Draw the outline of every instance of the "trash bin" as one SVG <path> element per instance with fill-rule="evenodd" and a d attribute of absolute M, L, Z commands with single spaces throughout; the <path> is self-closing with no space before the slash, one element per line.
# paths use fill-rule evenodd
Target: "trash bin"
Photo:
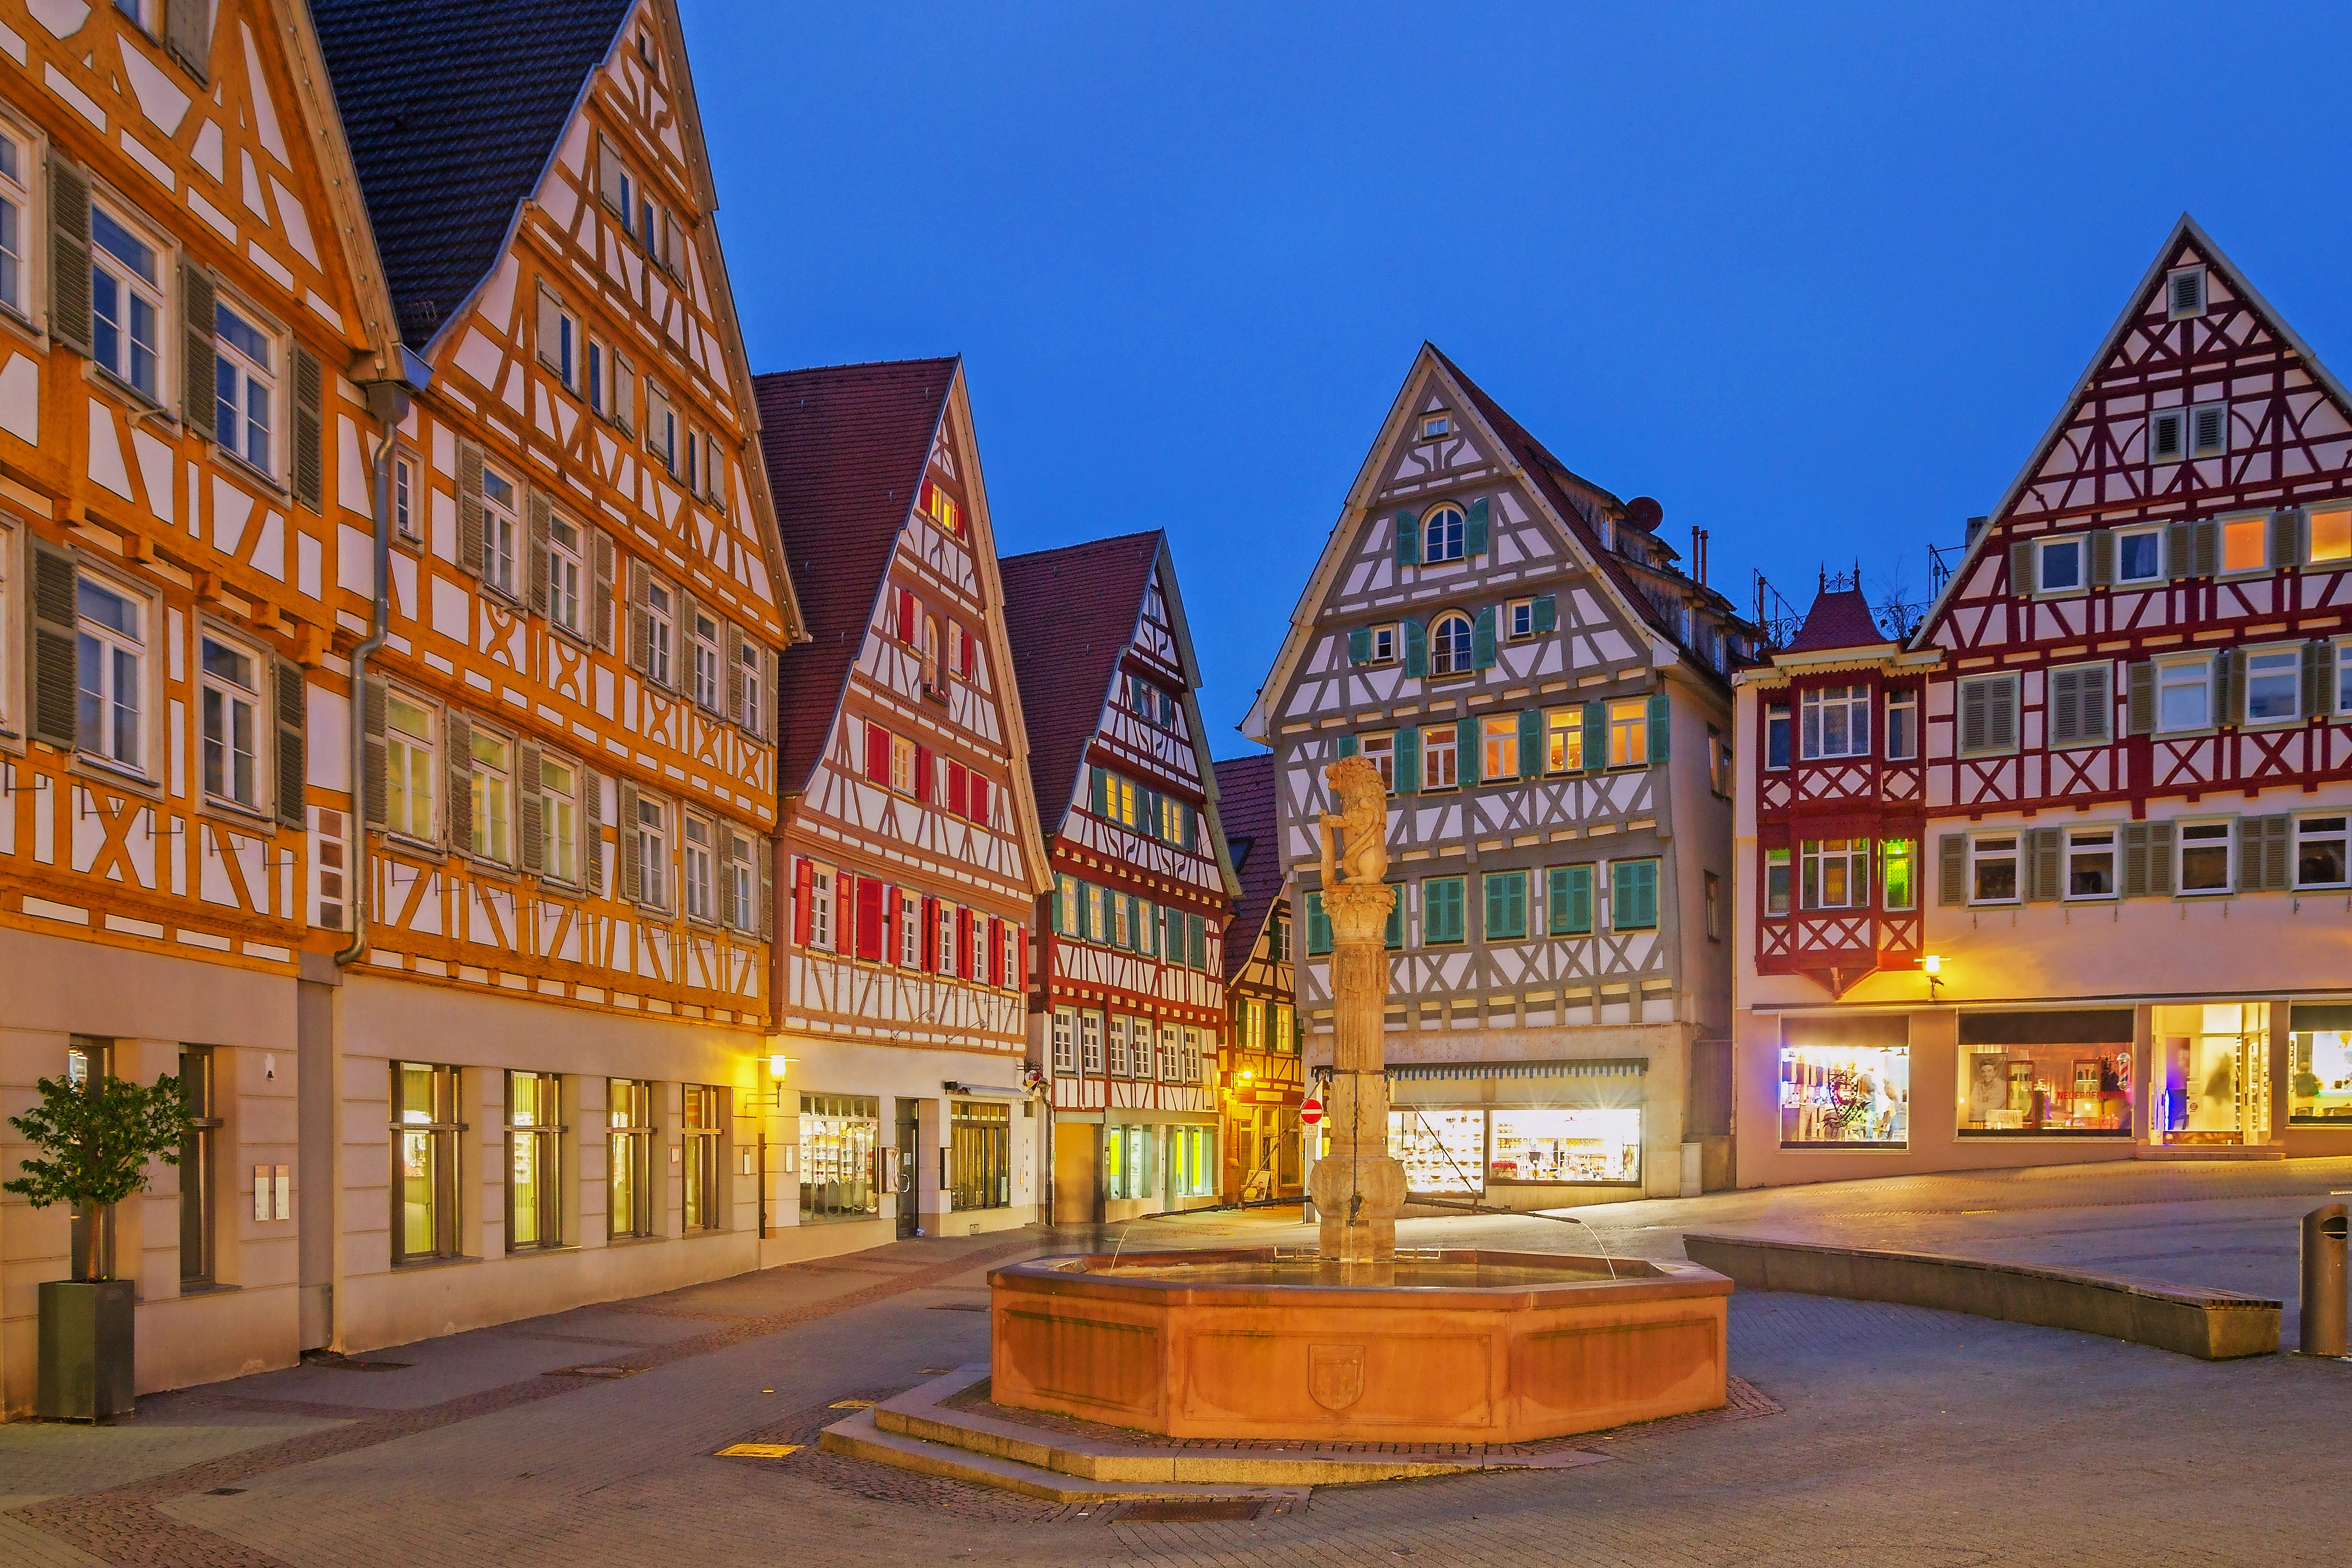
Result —
<path fill-rule="evenodd" d="M 2300 1346 L 2305 1354 L 2341 1357 L 2347 1355 L 2347 1228 L 2352 1228 L 2352 1208 L 2339 1203 L 2315 1209 L 2305 1217 L 2302 1224 Z"/>

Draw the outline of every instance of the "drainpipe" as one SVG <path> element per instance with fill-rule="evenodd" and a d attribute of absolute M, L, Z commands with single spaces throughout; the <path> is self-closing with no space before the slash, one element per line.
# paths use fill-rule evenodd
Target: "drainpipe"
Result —
<path fill-rule="evenodd" d="M 373 895 L 364 794 L 366 768 L 364 709 L 367 661 L 388 639 L 390 529 L 389 466 L 398 426 L 407 418 L 413 395 L 429 385 L 430 366 L 403 345 L 400 377 L 365 384 L 368 407 L 382 431 L 372 463 L 373 550 L 373 600 L 369 634 L 355 646 L 352 658 L 349 754 L 353 851 L 351 869 L 355 896 L 349 902 L 352 921 L 351 940 L 332 956 L 339 968 L 356 962 L 367 954 Z"/>

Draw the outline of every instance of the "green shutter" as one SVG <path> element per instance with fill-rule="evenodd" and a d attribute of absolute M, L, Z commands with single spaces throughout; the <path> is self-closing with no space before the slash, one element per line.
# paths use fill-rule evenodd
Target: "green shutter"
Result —
<path fill-rule="evenodd" d="M 1204 916 L 1193 915 L 1187 917 L 1187 933 L 1190 954 L 1190 965 L 1192 968 L 1205 970 L 1208 963 L 1207 934 Z"/>
<path fill-rule="evenodd" d="M 1405 649 L 1405 674 L 1410 677 L 1422 677 L 1426 674 L 1427 660 L 1427 643 L 1425 624 L 1419 620 L 1408 619 L 1402 622 Z"/>
<path fill-rule="evenodd" d="M 1538 778 L 1543 770 L 1544 747 L 1543 715 L 1539 709 L 1522 710 L 1517 716 L 1518 777 L 1523 779 Z"/>
<path fill-rule="evenodd" d="M 1418 516 L 1408 510 L 1400 510 L 1395 516 L 1394 559 L 1397 565 L 1417 565 L 1421 559 L 1421 531 Z"/>
<path fill-rule="evenodd" d="M 1395 792 L 1400 796 L 1418 793 L 1420 787 L 1420 748 L 1418 729 L 1406 727 L 1396 732 L 1394 756 Z"/>
<path fill-rule="evenodd" d="M 1427 879 L 1423 884 L 1424 941 L 1433 944 L 1454 943 L 1463 940 L 1465 883 L 1461 876 Z"/>
<path fill-rule="evenodd" d="M 1457 721 L 1457 780 L 1465 788 L 1482 782 L 1480 750 L 1478 741 L 1478 721 L 1473 717 Z"/>
<path fill-rule="evenodd" d="M 1088 794 L 1090 810 L 1099 815 L 1108 816 L 1109 812 L 1107 794 L 1108 774 L 1101 767 L 1091 767 L 1088 771 Z"/>
<path fill-rule="evenodd" d="M 1341 758 L 1348 758 L 1359 755 L 1359 746 L 1358 737 L 1353 735 L 1343 735 L 1338 737 L 1337 747 L 1337 755 Z"/>
<path fill-rule="evenodd" d="M 1471 502 L 1467 509 L 1465 557 L 1474 558 L 1486 554 L 1489 548 L 1489 499 L 1482 497 Z"/>
<path fill-rule="evenodd" d="M 1587 864 L 1550 868 L 1548 874 L 1548 929 L 1554 936 L 1589 934 L 1592 929 L 1592 867 Z"/>
<path fill-rule="evenodd" d="M 1517 871 L 1485 873 L 1482 878 L 1485 899 L 1483 936 L 1489 941 L 1521 939 L 1527 935 L 1527 873 Z"/>
<path fill-rule="evenodd" d="M 1658 862 L 1654 859 L 1613 862 L 1612 867 L 1612 929 L 1621 931 L 1654 928 L 1657 924 L 1656 880 Z"/>
<path fill-rule="evenodd" d="M 1066 903 L 1065 889 L 1067 878 L 1057 875 L 1050 897 L 1050 928 L 1058 933 L 1066 930 Z"/>
<path fill-rule="evenodd" d="M 1606 704 L 1594 699 L 1583 705 L 1583 768 L 1589 771 L 1601 770 L 1608 766 Z"/>
<path fill-rule="evenodd" d="M 1496 662 L 1496 608 L 1490 605 L 1479 611 L 1474 625 L 1473 665 L 1482 670 L 1494 667 Z"/>
<path fill-rule="evenodd" d="M 1402 946 L 1402 914 L 1405 899 L 1403 884 L 1391 883 L 1388 884 L 1393 894 L 1383 934 L 1384 946 L 1391 951 Z"/>
<path fill-rule="evenodd" d="M 1652 695 L 1648 700 L 1648 743 L 1649 761 L 1653 764 L 1665 764 L 1669 758 L 1670 725 L 1668 696 L 1662 692 Z"/>
<path fill-rule="evenodd" d="M 1550 632 L 1556 629 L 1557 623 L 1556 600 L 1553 595 L 1542 595 L 1534 599 L 1532 607 L 1535 630 L 1539 632 Z"/>
<path fill-rule="evenodd" d="M 1358 628 L 1348 633 L 1349 662 L 1352 665 L 1361 665 L 1370 663 L 1370 628 Z"/>
<path fill-rule="evenodd" d="M 1305 896 L 1307 922 L 1307 951 L 1309 956 L 1321 956 L 1329 954 L 1332 948 L 1332 932 L 1319 892 L 1307 892 Z"/>

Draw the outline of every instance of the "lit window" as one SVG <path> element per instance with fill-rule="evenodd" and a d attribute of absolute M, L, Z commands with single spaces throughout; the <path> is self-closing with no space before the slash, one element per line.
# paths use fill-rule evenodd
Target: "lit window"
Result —
<path fill-rule="evenodd" d="M 21 315 L 26 312 L 25 252 L 31 207 L 26 172 L 29 159 L 24 146 L 13 133 L 0 132 L 0 304 Z"/>
<path fill-rule="evenodd" d="M 2258 724 L 2292 721 L 2300 717 L 2300 685 L 2301 654 L 2296 649 L 2253 652 L 2246 655 L 2246 723 Z"/>
<path fill-rule="evenodd" d="M 520 525 L 517 491 L 512 482 L 487 465 L 482 470 L 483 580 L 504 594 L 514 596 L 516 590 L 516 562 Z"/>
<path fill-rule="evenodd" d="M 387 827 L 391 832 L 424 841 L 435 837 L 435 713 L 429 706 L 395 691 L 386 694 L 386 781 Z"/>
<path fill-rule="evenodd" d="M 2226 573 L 2255 572 L 2267 569 L 2267 533 L 2269 519 L 2265 515 L 2228 519 L 2221 524 L 2221 570 Z"/>
<path fill-rule="evenodd" d="M 145 651 L 144 606 L 140 601 L 84 578 L 78 581 L 79 628 L 77 743 L 81 751 L 134 769 L 143 766 L 143 677 Z"/>
<path fill-rule="evenodd" d="M 2160 530 L 2150 529 L 2119 534 L 2116 538 L 2116 576 L 2119 582 L 2128 583 L 2155 581 L 2163 576 L 2163 538 Z"/>
<path fill-rule="evenodd" d="M 163 309 L 155 250 L 100 207 L 90 211 L 92 343 L 94 358 L 103 368 L 152 401 L 159 399 L 159 353 Z"/>
<path fill-rule="evenodd" d="M 216 387 L 216 438 L 221 447 L 265 474 L 272 474 L 272 405 L 275 389 L 274 350 L 270 340 L 226 302 L 215 305 L 216 327 L 215 382 Z"/>
<path fill-rule="evenodd" d="M 2019 898 L 2019 841 L 2015 834 L 1979 837 L 1971 841 L 1972 880 L 1971 903 L 2013 903 Z"/>
<path fill-rule="evenodd" d="M 928 493 L 926 510 L 930 518 L 944 531 L 960 538 L 963 532 L 961 510 L 957 501 L 934 480 L 927 483 Z"/>
<path fill-rule="evenodd" d="M 1455 788 L 1458 781 L 1458 728 L 1452 725 L 1428 727 L 1422 731 L 1423 768 L 1422 787 L 1425 791 Z"/>
<path fill-rule="evenodd" d="M 2183 894 L 2220 894 L 2231 890 L 2231 822 L 2185 823 L 2179 830 L 2180 874 L 2178 884 Z"/>
<path fill-rule="evenodd" d="M 1918 756 L 1917 691 L 1907 689 L 1889 692 L 1886 701 L 1886 757 L 1892 760 L 1914 759 Z"/>
<path fill-rule="evenodd" d="M 2116 872 L 2116 831 L 2111 829 L 2068 831 L 2066 897 L 2071 900 L 2105 899 L 2116 896 L 2117 886 Z"/>
<path fill-rule="evenodd" d="M 1867 756 L 1870 750 L 1870 688 L 1857 684 L 1804 690 L 1801 696 L 1802 725 L 1802 756 L 1807 759 Z"/>
<path fill-rule="evenodd" d="M 584 601 L 582 590 L 586 572 L 584 543 L 579 527 L 560 516 L 551 517 L 549 525 L 548 610 L 550 619 L 555 625 L 578 636 L 583 632 L 582 614 Z"/>
<path fill-rule="evenodd" d="M 917 749 L 915 742 L 907 737 L 894 735 L 890 738 L 889 778 L 890 787 L 898 793 L 911 795 L 916 792 Z"/>
<path fill-rule="evenodd" d="M 1546 716 L 1546 770 L 1553 774 L 1581 771 L 1585 768 L 1583 715 L 1580 706 L 1547 710 Z"/>
<path fill-rule="evenodd" d="M 1517 717 L 1515 714 L 1482 717 L 1480 724 L 1480 778 L 1486 780 L 1510 779 L 1517 777 L 1519 769 Z"/>
<path fill-rule="evenodd" d="M 1882 908 L 1890 911 L 1907 911 L 1916 906 L 1916 845 L 1914 840 L 1899 839 L 1882 841 L 1880 848 L 1883 895 Z"/>
<path fill-rule="evenodd" d="M 2084 543 L 2080 538 L 2043 540 L 2039 547 L 2038 588 L 2042 592 L 2056 592 L 2080 589 L 2084 584 Z"/>
<path fill-rule="evenodd" d="M 2330 887 L 2342 885 L 2347 882 L 2347 816 L 2310 817 L 2297 820 L 2296 883 L 2297 887 Z"/>
<path fill-rule="evenodd" d="M 1790 909 L 1791 852 L 1786 849 L 1765 850 L 1765 913 L 1771 916 L 1785 916 Z"/>
<path fill-rule="evenodd" d="M 201 706 L 204 785 L 207 796 L 257 809 L 259 793 L 257 741 L 259 714 L 258 666 L 253 655 L 208 635 L 202 639 L 202 685 Z"/>
<path fill-rule="evenodd" d="M 1609 766 L 1614 768 L 1647 766 L 1648 760 L 1648 703 L 1642 699 L 1610 702 L 1607 707 Z"/>
<path fill-rule="evenodd" d="M 684 820 L 682 852 L 682 879 L 686 914 L 691 918 L 708 921 L 716 920 L 715 830 L 711 822 L 688 814 Z"/>
<path fill-rule="evenodd" d="M 577 769 L 570 763 L 552 758 L 543 758 L 541 766 L 541 874 L 560 882 L 575 884 L 580 879 L 580 810 L 578 799 L 580 780 Z"/>
<path fill-rule="evenodd" d="M 1473 624 L 1469 617 L 1460 612 L 1450 612 L 1439 617 L 1431 628 L 1428 651 L 1428 671 L 1433 677 L 1468 673 L 1473 669 L 1474 644 Z"/>
<path fill-rule="evenodd" d="M 1422 559 L 1425 565 L 1463 559 L 1465 552 L 1465 517 L 1461 507 L 1447 503 L 1433 508 L 1423 519 L 1424 547 Z"/>
<path fill-rule="evenodd" d="M 2192 731 L 2209 727 L 2212 722 L 2211 686 L 2211 660 L 2204 654 L 2158 661 L 2158 730 L 2167 732 Z"/>
<path fill-rule="evenodd" d="M 1868 905 L 1869 841 L 1862 839 L 1832 839 L 1803 841 L 1801 858 L 1801 904 L 1804 909 L 1836 909 Z"/>
<path fill-rule="evenodd" d="M 2329 507 L 2314 508 L 2308 514 L 2308 559 L 2313 565 L 2352 560 L 2352 507 Z"/>
<path fill-rule="evenodd" d="M 470 769 L 471 840 L 467 848 L 475 855 L 508 864 L 513 860 L 511 832 L 512 807 L 512 746 L 506 738 L 475 727 L 469 737 Z"/>
<path fill-rule="evenodd" d="M 1379 772 L 1384 789 L 1392 795 L 1395 790 L 1395 737 L 1392 732 L 1360 737 L 1360 754 L 1371 762 Z"/>

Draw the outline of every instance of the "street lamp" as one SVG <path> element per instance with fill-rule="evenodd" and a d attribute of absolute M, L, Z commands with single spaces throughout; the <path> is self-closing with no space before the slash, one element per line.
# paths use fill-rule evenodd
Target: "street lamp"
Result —
<path fill-rule="evenodd" d="M 1940 955 L 1931 953 L 1924 956 L 1922 962 L 1923 970 L 1928 980 L 1931 1004 L 1940 1000 L 1939 988 L 1943 959 Z"/>

